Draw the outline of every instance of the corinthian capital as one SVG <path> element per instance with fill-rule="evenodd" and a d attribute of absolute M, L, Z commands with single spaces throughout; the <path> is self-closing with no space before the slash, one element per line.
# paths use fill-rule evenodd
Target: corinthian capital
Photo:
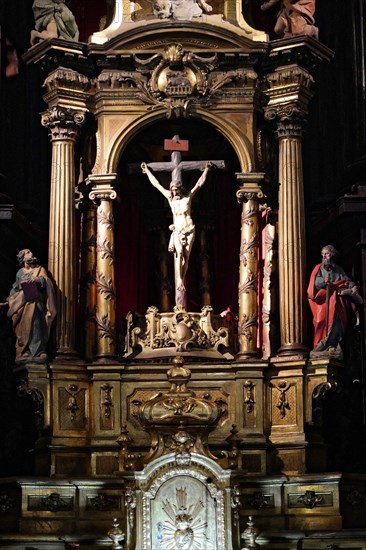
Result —
<path fill-rule="evenodd" d="M 277 120 L 277 127 L 276 134 L 278 138 L 283 137 L 302 137 L 304 127 L 307 120 L 307 111 L 295 103 L 284 105 L 274 105 L 270 106 L 265 109 L 265 119 L 270 121 L 273 120 Z"/>
<path fill-rule="evenodd" d="M 51 141 L 58 140 L 67 139 L 75 141 L 78 136 L 81 127 L 85 119 L 85 113 L 80 110 L 75 110 L 70 108 L 54 107 L 41 114 L 41 123 L 50 130 Z"/>

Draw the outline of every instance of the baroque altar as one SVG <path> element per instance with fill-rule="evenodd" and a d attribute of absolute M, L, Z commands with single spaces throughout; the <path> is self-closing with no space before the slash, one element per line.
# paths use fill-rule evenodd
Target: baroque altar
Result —
<path fill-rule="evenodd" d="M 110 24 L 92 34 L 88 44 L 57 35 L 35 42 L 23 58 L 45 70 L 42 124 L 50 136 L 52 155 L 50 182 L 49 268 L 55 282 L 57 311 L 51 360 L 41 365 L 30 361 L 15 370 L 22 391 L 33 400 L 38 420 L 38 435 L 34 450 L 35 476 L 45 478 L 38 492 L 32 480 L 13 480 L 1 486 L 14 530 L 20 514 L 19 540 L 28 533 L 40 540 L 64 535 L 64 544 L 103 548 L 111 531 L 117 548 L 119 528 L 129 550 L 187 549 L 226 550 L 248 548 L 248 540 L 239 538 L 251 516 L 260 532 L 291 531 L 282 548 L 296 548 L 299 531 L 341 530 L 342 522 L 340 499 L 354 490 L 353 481 L 327 471 L 327 443 L 324 438 L 322 413 L 328 396 L 338 396 L 343 364 L 337 357 L 311 357 L 307 326 L 304 192 L 302 162 L 302 139 L 313 95 L 315 66 L 332 58 L 332 52 L 312 35 L 299 33 L 270 42 L 267 34 L 248 25 L 239 0 L 130 2 L 115 0 Z M 344 526 L 356 527 L 356 521 L 347 503 L 342 510 Z M 278 548 L 271 534 L 265 548 Z M 82 542 L 84 529 L 95 542 Z M 247 534 L 256 539 L 251 518 Z M 325 548 L 329 538 L 314 542 Z"/>

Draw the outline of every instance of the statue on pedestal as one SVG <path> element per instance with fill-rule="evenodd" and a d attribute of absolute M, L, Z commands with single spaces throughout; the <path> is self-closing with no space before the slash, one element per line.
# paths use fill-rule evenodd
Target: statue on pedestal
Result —
<path fill-rule="evenodd" d="M 308 288 L 309 303 L 313 314 L 314 334 L 314 349 L 312 353 L 320 356 L 325 354 L 341 357 L 342 354 L 340 344 L 350 320 L 352 312 L 356 310 L 356 304 L 364 302 L 358 292 L 358 287 L 346 274 L 342 267 L 334 263 L 338 253 L 334 246 L 327 245 L 321 250 L 322 263 L 316 265 L 312 272 Z"/>
<path fill-rule="evenodd" d="M 274 29 L 275 33 L 284 38 L 289 38 L 300 35 L 306 35 L 318 39 L 318 28 L 314 26 L 315 21 L 314 17 L 315 7 L 315 0 L 268 0 L 262 4 L 261 8 L 264 12 L 275 5 L 280 4 L 280 10 L 277 17 L 277 21 Z"/>
<path fill-rule="evenodd" d="M 16 364 L 21 364 L 30 361 L 45 363 L 48 359 L 46 351 L 46 346 L 49 339 L 51 326 L 56 314 L 54 286 L 45 269 L 39 265 L 37 259 L 29 249 L 24 249 L 18 253 L 17 258 L 20 268 L 16 274 L 16 278 L 6 302 L 1 304 L 2 307 L 9 306 L 7 317 L 11 318 L 16 338 Z"/>
<path fill-rule="evenodd" d="M 73 14 L 67 6 L 68 0 L 35 0 L 32 6 L 35 20 L 35 30 L 31 30 L 31 45 L 35 44 L 39 41 L 54 38 L 62 38 L 68 40 L 79 41 L 79 31 Z"/>

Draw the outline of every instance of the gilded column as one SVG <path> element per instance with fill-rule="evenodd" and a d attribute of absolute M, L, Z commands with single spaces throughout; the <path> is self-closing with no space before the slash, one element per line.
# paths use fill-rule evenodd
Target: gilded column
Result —
<path fill-rule="evenodd" d="M 97 294 L 96 307 L 97 347 L 97 362 L 107 363 L 113 361 L 116 355 L 116 331 L 115 327 L 116 319 L 115 263 L 113 200 L 117 199 L 117 194 L 111 184 L 116 181 L 117 174 L 88 176 L 88 183 L 93 185 L 89 198 L 97 203 L 97 251 L 96 274 L 95 278 Z"/>
<path fill-rule="evenodd" d="M 96 298 L 97 294 L 96 285 L 96 277 L 97 213 L 97 205 L 86 197 L 80 207 L 82 216 L 81 227 L 81 247 L 80 270 L 80 317 L 82 325 L 82 332 L 80 335 L 80 348 L 86 361 L 91 362 L 96 354 L 96 326 L 95 322 L 96 308 Z"/>
<path fill-rule="evenodd" d="M 58 357 L 66 359 L 75 357 L 75 316 L 76 284 L 75 218 L 75 173 L 74 150 L 76 140 L 85 116 L 83 111 L 59 107 L 54 107 L 42 114 L 42 124 L 49 129 L 52 143 L 50 206 L 48 267 L 54 278 L 57 292 L 56 348 Z"/>
<path fill-rule="evenodd" d="M 276 297 L 276 285 L 273 280 L 276 275 L 276 263 L 274 251 L 274 244 L 276 237 L 275 223 L 272 219 L 273 215 L 270 211 L 267 211 L 267 217 L 263 233 L 263 269 L 262 292 L 262 328 L 263 338 L 262 345 L 263 359 L 269 359 L 273 354 L 272 342 L 274 341 L 274 332 L 276 332 L 276 314 L 274 310 L 277 304 Z"/>
<path fill-rule="evenodd" d="M 258 327 L 258 267 L 259 245 L 259 200 L 264 196 L 258 184 L 262 181 L 264 174 L 246 174 L 237 174 L 238 179 L 244 184 L 237 192 L 238 203 L 242 203 L 241 232 L 239 279 L 239 308 L 238 331 L 239 349 L 236 359 L 240 360 L 259 356 L 257 341 Z"/>
<path fill-rule="evenodd" d="M 267 77 L 270 88 L 267 92 L 270 98 L 265 114 L 266 118 L 277 122 L 277 135 L 279 146 L 279 212 L 278 235 L 279 290 L 281 345 L 279 355 L 303 354 L 307 352 L 306 339 L 306 266 L 304 201 L 302 155 L 302 134 L 307 112 L 308 102 L 312 95 L 310 90 L 313 80 L 310 74 L 304 69 L 296 65 L 278 68 L 277 72 Z"/>

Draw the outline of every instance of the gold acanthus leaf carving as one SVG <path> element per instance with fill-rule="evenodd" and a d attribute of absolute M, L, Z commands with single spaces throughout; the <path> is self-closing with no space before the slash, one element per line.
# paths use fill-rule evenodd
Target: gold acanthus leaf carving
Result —
<path fill-rule="evenodd" d="M 111 265 L 114 263 L 115 257 L 114 251 L 114 247 L 106 238 L 103 242 L 97 241 L 97 250 L 101 256 L 102 259 L 109 259 L 109 265 Z"/>
<path fill-rule="evenodd" d="M 251 255 L 253 259 L 255 258 L 257 253 L 258 239 L 258 232 L 255 232 L 252 236 L 248 241 L 244 238 L 242 241 L 240 248 L 240 261 L 246 266 L 248 262 L 247 255 L 247 254 Z"/>
<path fill-rule="evenodd" d="M 256 216 L 257 218 L 258 213 L 258 209 L 256 208 L 249 208 L 242 212 L 242 223 L 244 223 L 249 226 L 253 226 Z"/>
<path fill-rule="evenodd" d="M 113 341 L 115 340 L 115 328 L 110 322 L 108 316 L 108 314 L 106 314 L 101 317 L 100 318 L 98 314 L 96 314 L 96 322 L 98 333 L 99 338 L 108 338 Z"/>
<path fill-rule="evenodd" d="M 97 290 L 99 293 L 104 295 L 105 299 L 110 301 L 116 299 L 115 291 L 112 280 L 110 277 L 107 281 L 104 275 L 100 273 L 96 273 L 96 278 Z"/>
<path fill-rule="evenodd" d="M 258 275 L 253 273 L 251 270 L 248 270 L 248 276 L 246 280 L 243 284 L 239 286 L 239 295 L 243 294 L 244 293 L 249 293 L 249 291 L 253 291 L 257 292 L 258 288 Z"/>
<path fill-rule="evenodd" d="M 107 212 L 101 207 L 99 207 L 97 213 L 97 219 L 98 223 L 105 225 L 108 230 L 112 230 L 114 227 L 114 218 L 113 213 L 109 211 Z"/>
<path fill-rule="evenodd" d="M 255 313 L 250 317 L 249 317 L 245 314 L 244 314 L 240 323 L 239 322 L 238 331 L 239 335 L 243 335 L 250 343 L 253 339 L 251 329 L 257 325 L 257 313 Z"/>

